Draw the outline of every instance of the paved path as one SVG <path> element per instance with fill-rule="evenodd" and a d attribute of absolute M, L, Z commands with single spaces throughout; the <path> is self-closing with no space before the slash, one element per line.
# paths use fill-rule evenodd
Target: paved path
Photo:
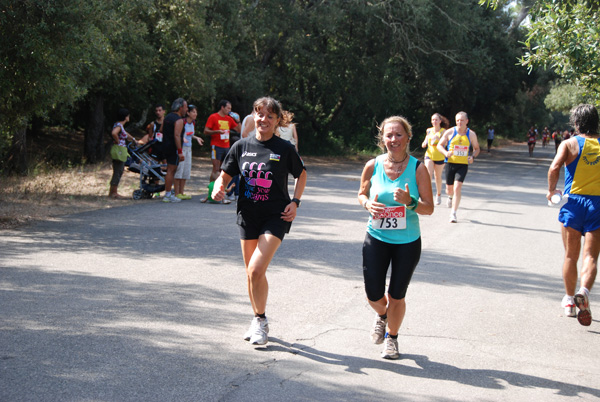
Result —
<path fill-rule="evenodd" d="M 423 254 L 407 296 L 408 310 L 399 341 L 402 358 L 398 362 L 379 359 L 381 346 L 370 344 L 369 331 L 374 315 L 365 301 L 361 268 L 361 246 L 365 231 L 366 213 L 355 200 L 362 165 L 348 163 L 327 167 L 309 167 L 309 183 L 298 218 L 269 269 L 270 294 L 268 308 L 271 330 L 269 346 L 255 349 L 241 339 L 251 319 L 233 206 L 200 204 L 197 199 L 175 205 L 151 201 L 130 206 L 73 215 L 0 233 L 0 401 L 225 401 L 372 400 L 445 401 L 538 400 L 600 400 L 600 324 L 597 317 L 589 328 L 580 326 L 575 319 L 564 317 L 560 303 L 563 293 L 560 269 L 563 254 L 556 217 L 558 209 L 545 206 L 546 173 L 553 151 L 539 148 L 530 159 L 525 144 L 483 154 L 470 169 L 456 225 L 448 223 L 449 210 L 443 204 L 429 217 L 422 217 Z M 600 318 L 600 298 L 592 293 L 592 310 Z"/>

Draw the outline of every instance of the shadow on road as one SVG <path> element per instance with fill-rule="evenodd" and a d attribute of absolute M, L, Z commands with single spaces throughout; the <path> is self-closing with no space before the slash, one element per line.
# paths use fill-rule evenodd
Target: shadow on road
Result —
<path fill-rule="evenodd" d="M 448 364 L 431 361 L 427 356 L 410 354 L 401 354 L 400 360 L 396 362 L 381 360 L 369 359 L 326 352 L 300 343 L 288 344 L 282 342 L 282 349 L 298 355 L 321 363 L 345 366 L 345 371 L 358 374 L 365 374 L 364 369 L 374 369 L 392 371 L 403 376 L 415 377 L 429 379 L 450 381 L 470 386 L 494 389 L 503 389 L 507 387 L 503 382 L 517 387 L 532 388 L 544 388 L 556 391 L 558 395 L 584 397 L 585 394 L 596 397 L 600 397 L 600 389 L 578 386 L 562 382 L 554 381 L 539 377 L 510 371 L 479 369 L 464 369 Z M 413 361 L 418 367 L 412 367 L 402 363 Z"/>

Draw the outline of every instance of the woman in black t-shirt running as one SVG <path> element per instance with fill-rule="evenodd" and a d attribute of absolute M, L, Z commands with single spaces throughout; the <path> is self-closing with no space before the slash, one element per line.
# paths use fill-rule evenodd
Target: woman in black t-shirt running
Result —
<path fill-rule="evenodd" d="M 263 345 L 267 343 L 269 328 L 265 313 L 268 291 L 266 272 L 269 264 L 296 216 L 297 209 L 306 184 L 307 175 L 302 161 L 292 144 L 274 135 L 277 127 L 286 127 L 290 122 L 290 114 L 283 110 L 279 102 L 269 97 L 257 99 L 253 106 L 256 135 L 242 139 L 232 146 L 222 165 L 222 170 L 214 185 L 212 197 L 217 202 L 224 198 L 226 188 L 233 176 L 241 174 L 239 197 L 237 205 L 237 222 L 240 228 L 242 252 L 247 274 L 249 296 L 255 316 L 244 338 L 254 345 Z M 295 179 L 294 197 L 290 199 L 288 188 L 288 175 L 291 173 Z"/>

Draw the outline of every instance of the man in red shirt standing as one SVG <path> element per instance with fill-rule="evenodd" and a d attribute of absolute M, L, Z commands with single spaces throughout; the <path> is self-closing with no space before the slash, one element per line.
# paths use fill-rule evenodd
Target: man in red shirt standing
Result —
<path fill-rule="evenodd" d="M 230 144 L 229 138 L 231 129 L 236 128 L 238 125 L 234 119 L 230 116 L 231 108 L 231 103 L 226 100 L 221 100 L 218 105 L 219 111 L 210 115 L 205 126 L 204 135 L 211 135 L 211 151 L 212 171 L 210 177 L 211 182 L 216 180 L 220 176 L 221 162 L 229 150 Z"/>

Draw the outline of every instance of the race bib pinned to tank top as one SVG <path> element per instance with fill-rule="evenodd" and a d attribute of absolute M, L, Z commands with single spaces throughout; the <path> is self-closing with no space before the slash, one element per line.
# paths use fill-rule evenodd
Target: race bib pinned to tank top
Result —
<path fill-rule="evenodd" d="M 406 229 L 406 206 L 397 206 L 395 207 L 388 207 L 384 208 L 384 212 L 378 215 L 376 220 L 374 216 L 370 225 L 373 229 L 384 230 L 397 230 Z"/>
<path fill-rule="evenodd" d="M 162 143 L 163 141 L 163 133 L 159 132 L 156 132 L 155 135 L 155 137 L 157 141 Z"/>
<path fill-rule="evenodd" d="M 469 153 L 469 146 L 467 145 L 455 145 L 453 150 L 454 150 L 453 154 L 456 156 L 461 157 L 467 157 L 469 156 L 468 151 Z"/>

